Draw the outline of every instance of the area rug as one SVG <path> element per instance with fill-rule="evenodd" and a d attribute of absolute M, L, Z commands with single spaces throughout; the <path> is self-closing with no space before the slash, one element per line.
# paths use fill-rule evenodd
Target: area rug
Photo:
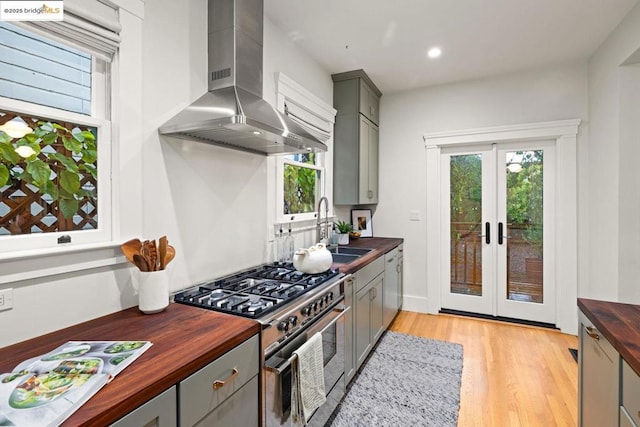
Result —
<path fill-rule="evenodd" d="M 458 344 L 428 339 L 387 331 L 369 357 L 367 362 L 349 386 L 345 397 L 326 426 L 338 427 L 373 426 L 433 426 L 444 427 L 457 425 L 460 397 L 461 376 L 463 361 L 463 346 Z"/>

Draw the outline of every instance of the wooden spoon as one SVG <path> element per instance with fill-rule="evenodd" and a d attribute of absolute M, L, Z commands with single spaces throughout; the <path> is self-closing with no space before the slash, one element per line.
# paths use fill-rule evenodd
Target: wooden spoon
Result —
<path fill-rule="evenodd" d="M 142 244 L 140 240 L 136 238 L 123 243 L 120 247 L 127 260 L 133 264 L 135 264 L 133 256 L 135 254 L 139 254 L 142 247 Z"/>
<path fill-rule="evenodd" d="M 147 261 L 141 254 L 137 253 L 133 255 L 133 260 L 134 264 L 138 267 L 140 271 L 145 272 L 149 271 L 149 267 L 147 263 Z"/>
<path fill-rule="evenodd" d="M 176 253 L 175 252 L 175 248 L 167 243 L 166 252 L 166 254 L 164 259 L 164 263 L 165 267 L 174 259 Z"/>
<path fill-rule="evenodd" d="M 166 266 L 165 258 L 166 258 L 167 247 L 168 241 L 166 236 L 167 235 L 163 236 L 159 239 L 158 248 L 159 269 L 164 270 Z"/>

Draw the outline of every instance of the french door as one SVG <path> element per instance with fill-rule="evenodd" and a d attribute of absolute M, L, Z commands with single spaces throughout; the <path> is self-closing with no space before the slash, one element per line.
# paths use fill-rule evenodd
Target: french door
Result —
<path fill-rule="evenodd" d="M 442 236 L 441 249 L 442 274 L 441 295 L 442 308 L 482 314 L 555 324 L 554 243 L 554 143 L 550 141 L 529 141 L 443 149 L 441 153 Z"/>

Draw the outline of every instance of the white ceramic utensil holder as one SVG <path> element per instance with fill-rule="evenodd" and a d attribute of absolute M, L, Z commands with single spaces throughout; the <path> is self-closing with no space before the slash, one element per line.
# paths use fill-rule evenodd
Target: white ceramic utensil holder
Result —
<path fill-rule="evenodd" d="M 154 314 L 162 311 L 169 305 L 169 278 L 167 270 L 160 270 L 149 272 L 139 272 L 139 285 L 138 289 L 139 303 L 139 310 L 146 314 Z"/>

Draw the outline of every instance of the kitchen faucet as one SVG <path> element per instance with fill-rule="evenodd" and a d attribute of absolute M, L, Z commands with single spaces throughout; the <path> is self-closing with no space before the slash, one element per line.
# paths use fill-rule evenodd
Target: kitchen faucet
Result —
<path fill-rule="evenodd" d="M 318 203 L 317 214 L 316 237 L 316 242 L 321 243 L 323 239 L 327 239 L 327 244 L 329 236 L 328 229 L 329 202 L 326 196 L 322 196 Z M 321 222 L 321 207 L 324 200 L 325 204 L 325 213 L 324 226 L 324 230 L 322 230 Z"/>

